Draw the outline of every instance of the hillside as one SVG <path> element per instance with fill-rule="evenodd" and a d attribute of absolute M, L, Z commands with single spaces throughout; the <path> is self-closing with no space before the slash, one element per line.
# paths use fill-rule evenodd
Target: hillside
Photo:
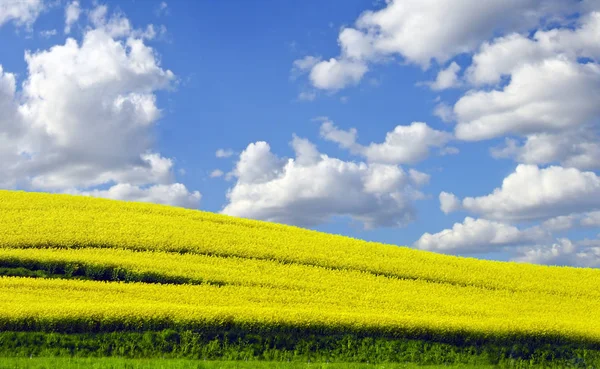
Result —
<path fill-rule="evenodd" d="M 176 333 L 178 345 L 184 341 L 180 332 L 195 332 L 213 338 L 226 331 L 245 339 L 252 333 L 265 336 L 283 334 L 293 341 L 299 337 L 354 335 L 359 338 L 385 338 L 391 340 L 422 340 L 460 347 L 490 345 L 501 348 L 520 343 L 532 351 L 549 344 L 563 347 L 597 349 L 600 342 L 600 270 L 499 262 L 449 256 L 322 233 L 289 226 L 167 206 L 84 197 L 1 190 L 0 195 L 0 274 L 0 332 L 7 337 L 27 340 L 18 334 L 83 334 L 88 341 L 116 333 L 131 334 L 169 330 Z M 269 348 L 280 349 L 272 340 Z M 291 341 L 281 345 L 295 347 Z"/>

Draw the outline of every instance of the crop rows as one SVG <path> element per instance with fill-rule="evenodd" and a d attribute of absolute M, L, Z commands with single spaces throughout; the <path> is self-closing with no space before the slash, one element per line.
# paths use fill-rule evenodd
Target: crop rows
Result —
<path fill-rule="evenodd" d="M 309 328 L 320 327 L 337 332 L 374 332 L 391 336 L 422 337 L 433 334 L 440 338 L 470 335 L 478 337 L 546 337 L 600 343 L 600 270 L 549 267 L 461 258 L 368 242 L 280 225 L 152 204 L 120 202 L 94 198 L 7 191 L 0 191 L 0 267 L 44 271 L 52 275 L 85 276 L 93 280 L 0 277 L 0 331 L 108 332 L 122 330 L 196 329 L 232 325 L 248 330 L 283 327 Z"/>

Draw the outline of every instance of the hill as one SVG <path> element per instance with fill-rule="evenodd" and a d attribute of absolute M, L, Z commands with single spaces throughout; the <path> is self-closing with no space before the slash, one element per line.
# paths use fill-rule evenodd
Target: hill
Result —
<path fill-rule="evenodd" d="M 0 275 L 0 349 L 2 354 L 121 355 L 125 356 L 166 355 L 181 357 L 212 357 L 277 359 L 307 357 L 359 361 L 463 361 L 473 357 L 495 364 L 511 359 L 542 361 L 600 357 L 600 270 L 565 267 L 554 267 L 463 258 L 375 243 L 288 226 L 169 206 L 76 196 L 0 190 Z"/>

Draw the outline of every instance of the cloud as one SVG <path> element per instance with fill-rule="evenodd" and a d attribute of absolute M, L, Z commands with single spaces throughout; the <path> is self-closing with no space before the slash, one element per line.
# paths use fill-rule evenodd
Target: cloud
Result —
<path fill-rule="evenodd" d="M 173 162 L 153 150 L 153 126 L 162 114 L 157 106 L 155 91 L 169 89 L 176 78 L 172 72 L 161 67 L 153 49 L 144 44 L 137 31 L 129 26 L 117 31 L 101 21 L 98 28 L 87 27 L 80 42 L 71 38 L 46 50 L 24 53 L 28 71 L 21 90 L 16 90 L 14 75 L 0 72 L 0 185 L 5 188 L 21 187 L 28 190 L 67 191 L 88 194 L 149 199 L 164 195 L 164 201 L 189 205 L 200 199 L 195 192 L 183 195 L 184 186 L 173 182 Z M 111 190 L 97 192 L 93 187 L 112 184 Z M 130 24 L 120 15 L 110 18 L 117 23 Z M 99 19 L 105 19 L 107 9 L 96 11 Z"/>
<path fill-rule="evenodd" d="M 165 1 L 162 1 L 156 8 L 155 12 L 156 16 L 158 16 L 169 15 L 170 13 L 168 5 Z"/>
<path fill-rule="evenodd" d="M 386 227 L 401 227 L 414 220 L 416 215 L 412 202 L 424 196 L 417 188 L 428 180 L 428 175 L 413 170 L 408 174 L 398 166 L 374 163 L 370 164 L 347 162 L 319 153 L 315 146 L 307 140 L 294 136 L 291 143 L 295 153 L 295 159 L 279 158 L 270 151 L 270 146 L 265 142 L 251 143 L 240 155 L 239 160 L 232 174 L 238 181 L 227 193 L 228 203 L 221 212 L 225 214 L 309 227 L 324 223 L 334 216 L 348 216 L 355 221 L 363 223 L 365 228 Z"/>
<path fill-rule="evenodd" d="M 234 153 L 234 151 L 230 149 L 218 149 L 215 154 L 217 158 L 226 158 L 231 157 Z"/>
<path fill-rule="evenodd" d="M 80 5 L 78 1 L 72 1 L 65 9 L 65 24 L 64 33 L 69 34 L 73 25 L 78 21 L 81 12 Z"/>
<path fill-rule="evenodd" d="M 511 138 L 506 138 L 504 145 L 497 147 L 492 147 L 490 151 L 493 158 L 511 158 L 520 163 L 540 165 L 554 163 L 558 163 L 562 166 L 567 167 L 572 167 L 584 170 L 600 169 L 600 135 L 596 133 L 597 129 L 587 126 L 583 126 L 561 133 L 541 133 L 528 135 L 522 145 L 519 140 Z"/>
<path fill-rule="evenodd" d="M 593 12 L 581 16 L 577 21 L 577 27 L 573 29 L 567 27 L 536 31 L 531 39 L 522 34 L 514 33 L 483 43 L 478 51 L 473 57 L 472 65 L 465 71 L 466 79 L 473 85 L 478 86 L 501 83 L 502 77 L 511 75 L 515 71 L 519 69 L 522 64 L 536 64 L 546 59 L 552 59 L 560 55 L 570 60 L 575 61 L 582 56 L 598 60 L 600 56 L 600 47 L 598 43 L 598 31 L 600 27 L 600 12 Z"/>
<path fill-rule="evenodd" d="M 461 203 L 459 199 L 453 194 L 442 191 L 439 196 L 440 205 L 440 209 L 446 214 L 456 211 L 461 209 Z"/>
<path fill-rule="evenodd" d="M 587 227 L 600 227 L 600 211 L 596 211 L 585 214 L 582 220 L 581 221 L 581 225 Z"/>
<path fill-rule="evenodd" d="M 438 91 L 443 90 L 460 86 L 461 84 L 458 76 L 458 72 L 462 69 L 456 62 L 452 62 L 447 68 L 442 70 L 439 72 L 435 81 L 427 83 L 433 91 Z"/>
<path fill-rule="evenodd" d="M 514 261 L 541 264 L 564 266 L 571 266 L 596 268 L 600 267 L 600 240 L 595 240 L 595 246 L 585 246 L 583 242 L 579 243 L 574 243 L 567 238 L 561 238 L 554 243 L 550 245 L 523 247 L 518 249 L 518 255 L 512 259 Z"/>
<path fill-rule="evenodd" d="M 302 91 L 298 96 L 298 100 L 303 101 L 314 101 L 316 97 L 316 92 L 314 91 Z"/>
<path fill-rule="evenodd" d="M 433 112 L 434 116 L 435 116 L 439 117 L 442 121 L 446 123 L 451 122 L 455 120 L 454 112 L 452 108 L 453 107 L 451 107 L 445 103 L 442 102 L 437 104 Z"/>
<path fill-rule="evenodd" d="M 534 165 L 519 164 L 513 173 L 504 179 L 501 188 L 497 188 L 489 195 L 478 197 L 468 197 L 462 200 L 462 205 L 465 210 L 482 215 L 486 218 L 505 221 L 515 221 L 546 220 L 557 216 L 574 213 L 581 213 L 600 209 L 600 178 L 594 172 L 584 172 L 574 168 L 565 168 L 557 166 L 552 166 L 542 169 Z"/>
<path fill-rule="evenodd" d="M 17 26 L 23 26 L 30 29 L 40 14 L 45 8 L 45 3 L 41 0 L 20 0 L 16 1 L 12 0 L 0 0 L 0 27 L 6 23 L 12 21 Z"/>
<path fill-rule="evenodd" d="M 575 213 L 555 217 L 547 220 L 542 223 L 541 227 L 550 231 L 555 232 L 565 231 L 573 229 L 600 227 L 600 211 L 590 211 L 592 212 Z"/>
<path fill-rule="evenodd" d="M 49 38 L 56 35 L 57 34 L 57 30 L 56 29 L 52 29 L 50 30 L 46 30 L 40 31 L 40 36 L 44 38 Z"/>
<path fill-rule="evenodd" d="M 584 8 L 583 4 L 575 0 L 525 0 L 498 0 L 488 1 L 484 4 L 477 0 L 446 0 L 441 2 L 433 0 L 389 0 L 384 8 L 374 11 L 366 11 L 361 14 L 352 27 L 346 27 L 341 30 L 338 37 L 340 56 L 314 64 L 310 76 L 314 87 L 334 91 L 359 82 L 368 69 L 368 64 L 385 62 L 397 56 L 402 57 L 406 62 L 418 65 L 424 69 L 428 69 L 433 59 L 442 64 L 459 54 L 472 52 L 484 41 L 496 34 L 526 31 L 548 20 L 561 19 Z M 452 70 L 457 68 L 452 64 L 452 69 L 441 76 L 439 87 L 452 83 Z"/>
<path fill-rule="evenodd" d="M 397 125 L 393 131 L 387 133 L 384 143 L 372 143 L 366 146 L 356 143 L 357 135 L 357 131 L 353 128 L 347 131 L 342 130 L 336 127 L 331 121 L 328 120 L 322 123 L 320 131 L 321 137 L 329 141 L 335 142 L 341 147 L 349 150 L 353 153 L 364 157 L 370 162 L 376 163 L 395 164 L 413 164 L 422 161 L 428 157 L 430 149 L 436 147 L 443 148 L 452 138 L 452 134 L 445 132 L 432 129 L 426 123 L 418 122 L 414 122 L 408 126 Z"/>
<path fill-rule="evenodd" d="M 596 98 L 600 93 L 600 36 L 600 12 L 592 12 L 577 18 L 575 27 L 561 27 L 548 30 L 538 30 L 530 39 L 525 35 L 515 33 L 484 43 L 473 57 L 473 63 L 465 72 L 466 80 L 474 87 L 494 86 L 493 90 L 471 90 L 456 103 L 453 112 L 458 123 L 455 130 L 457 138 L 469 141 L 485 140 L 506 135 L 520 136 L 516 138 L 506 138 L 504 146 L 492 148 L 491 153 L 494 158 L 510 158 L 520 163 L 541 165 L 557 163 L 563 166 L 586 170 L 600 168 L 600 137 L 597 117 L 600 113 Z M 498 87 L 508 81 L 503 88 Z"/>
<path fill-rule="evenodd" d="M 337 143 L 341 147 L 345 149 L 349 149 L 353 151 L 360 151 L 360 145 L 357 145 L 356 141 L 357 137 L 357 131 L 354 127 L 346 131 L 337 128 L 333 122 L 327 118 L 325 118 L 321 125 L 320 130 L 320 136 L 326 140 L 331 141 Z"/>
<path fill-rule="evenodd" d="M 339 90 L 349 85 L 356 84 L 360 81 L 368 69 L 365 63 L 355 61 L 343 60 L 338 60 L 332 57 L 330 60 L 317 63 L 312 69 L 310 73 L 310 79 L 315 88 L 327 90 Z"/>
<path fill-rule="evenodd" d="M 519 230 L 517 227 L 499 222 L 482 219 L 475 219 L 467 216 L 462 223 L 455 223 L 451 229 L 447 229 L 435 234 L 425 233 L 415 242 L 414 246 L 423 250 L 454 253 L 476 253 L 496 251 L 500 251 L 503 247 L 528 244 L 534 244 L 549 237 L 549 233 L 536 227 L 523 230 Z"/>
<path fill-rule="evenodd" d="M 71 194 L 114 199 L 121 200 L 147 202 L 177 206 L 187 208 L 197 208 L 201 199 L 201 195 L 197 190 L 190 194 L 183 184 L 176 183 L 168 185 L 154 185 L 144 189 L 130 184 L 118 184 L 111 187 L 107 190 L 80 191 L 74 190 L 68 190 L 63 192 Z"/>
<path fill-rule="evenodd" d="M 571 214 L 569 215 L 563 215 L 548 219 L 541 224 L 541 228 L 554 232 L 559 232 L 569 230 L 575 227 L 576 214 Z"/>
<path fill-rule="evenodd" d="M 600 114 L 600 106 L 594 97 L 600 95 L 600 66 L 593 64 L 580 64 L 559 56 L 552 59 L 547 59 L 537 64 L 523 64 L 514 71 L 510 83 L 502 90 L 470 92 L 461 98 L 454 107 L 458 122 L 455 131 L 457 138 L 470 141 L 490 139 L 510 133 L 521 134 L 529 134 L 558 131 L 577 127 L 590 122 Z"/>
<path fill-rule="evenodd" d="M 224 174 L 224 172 L 222 170 L 216 169 L 210 173 L 210 178 L 218 178 L 223 176 Z"/>
<path fill-rule="evenodd" d="M 315 65 L 321 61 L 321 57 L 309 56 L 300 59 L 294 60 L 291 75 L 293 79 L 302 74 L 310 71 L 313 67 Z"/>

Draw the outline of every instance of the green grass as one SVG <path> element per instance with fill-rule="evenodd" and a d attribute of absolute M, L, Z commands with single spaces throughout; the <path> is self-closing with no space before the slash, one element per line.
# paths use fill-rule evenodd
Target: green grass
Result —
<path fill-rule="evenodd" d="M 116 360 L 135 359 L 132 363 L 144 360 L 169 359 L 169 363 L 179 363 L 180 359 L 182 364 L 212 362 L 257 363 L 273 365 L 290 362 L 300 366 L 304 363 L 372 363 L 366 368 L 375 368 L 374 364 L 391 368 L 403 368 L 389 363 L 410 363 L 414 365 L 443 365 L 440 367 L 475 367 L 524 368 L 600 368 L 600 350 L 572 345 L 542 345 L 490 343 L 480 345 L 475 342 L 454 344 L 423 340 L 373 338 L 354 335 L 302 335 L 274 333 L 250 334 L 238 331 L 220 332 L 203 332 L 166 330 L 162 331 L 91 333 L 70 334 L 51 332 L 0 332 L 0 358 L 11 358 L 18 360 L 38 357 L 71 359 L 105 358 L 110 365 L 110 357 Z M 362 368 L 362 366 L 345 366 L 351 368 Z"/>
<path fill-rule="evenodd" d="M 330 363 L 273 362 L 255 361 L 220 361 L 186 360 L 146 359 L 100 358 L 68 358 L 61 357 L 57 358 L 0 358 L 0 369 L 52 369 L 56 368 L 67 369 L 194 369 L 410 369 L 467 368 L 479 369 L 494 368 L 494 366 L 474 366 L 468 365 L 448 366 L 444 365 L 438 366 L 419 366 L 415 364 L 403 364 L 399 363 L 389 364 Z"/>

